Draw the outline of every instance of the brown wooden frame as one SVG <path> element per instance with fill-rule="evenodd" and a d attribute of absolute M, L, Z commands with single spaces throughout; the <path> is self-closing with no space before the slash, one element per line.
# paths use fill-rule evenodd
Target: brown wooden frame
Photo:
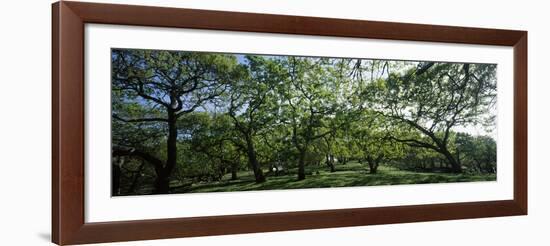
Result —
<path fill-rule="evenodd" d="M 527 31 L 520 31 L 412 24 L 341 19 L 228 12 L 155 7 L 73 2 L 61 1 L 53 4 L 52 9 L 52 206 L 52 241 L 59 245 L 197 236 L 338 227 L 488 217 L 521 215 L 527 215 Z M 84 23 L 97 23 L 164 27 L 312 35 L 437 42 L 511 46 L 514 51 L 514 197 L 510 200 L 403 206 L 327 210 L 315 211 L 255 214 L 95 223 L 85 223 L 84 216 Z"/>

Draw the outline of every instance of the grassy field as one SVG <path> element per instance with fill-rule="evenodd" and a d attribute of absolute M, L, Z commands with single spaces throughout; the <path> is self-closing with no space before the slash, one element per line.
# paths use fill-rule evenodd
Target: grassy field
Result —
<path fill-rule="evenodd" d="M 234 191 L 243 191 L 262 190 L 285 189 L 321 188 L 334 187 L 368 186 L 385 185 L 412 184 L 440 183 L 461 182 L 484 181 L 492 181 L 496 180 L 496 174 L 480 174 L 476 175 L 468 174 L 437 173 L 417 172 L 398 170 L 384 166 L 380 166 L 377 174 L 369 174 L 366 168 L 358 163 L 348 163 L 347 165 L 336 165 L 336 172 L 330 173 L 325 166 L 315 167 L 309 167 L 305 180 L 297 181 L 295 172 L 290 171 L 288 175 L 272 176 L 267 177 L 267 181 L 259 184 L 255 183 L 252 174 L 248 172 L 243 172 L 239 173 L 239 179 L 231 181 L 228 177 L 224 177 L 223 181 L 207 183 L 198 183 L 191 186 L 175 190 L 175 193 L 223 192 Z"/>

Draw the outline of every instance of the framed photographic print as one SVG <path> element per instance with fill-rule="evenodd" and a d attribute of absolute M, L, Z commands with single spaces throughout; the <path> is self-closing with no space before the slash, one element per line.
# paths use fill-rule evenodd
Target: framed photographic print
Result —
<path fill-rule="evenodd" d="M 59 245 L 259 232 L 520 215 L 527 215 L 527 31 L 520 31 L 229 12 L 61 1 L 53 4 L 52 67 L 52 234 L 53 241 Z"/>

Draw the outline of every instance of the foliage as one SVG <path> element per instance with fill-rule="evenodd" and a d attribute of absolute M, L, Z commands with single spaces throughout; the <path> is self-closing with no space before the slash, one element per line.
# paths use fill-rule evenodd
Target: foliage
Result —
<path fill-rule="evenodd" d="M 491 180 L 496 172 L 496 143 L 491 136 L 495 126 L 496 66 L 491 64 L 445 63 L 311 57 L 242 55 L 176 51 L 112 49 L 112 117 L 113 195 L 261 189 L 320 187 L 480 180 Z M 485 133 L 474 135 L 467 131 L 477 127 Z"/>

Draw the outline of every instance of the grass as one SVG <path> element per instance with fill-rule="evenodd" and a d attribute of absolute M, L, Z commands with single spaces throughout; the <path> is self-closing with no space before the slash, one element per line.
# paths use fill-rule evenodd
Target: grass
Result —
<path fill-rule="evenodd" d="M 315 167 L 309 167 L 306 171 L 307 175 L 305 180 L 298 181 L 295 172 L 290 171 L 288 175 L 280 176 L 268 176 L 265 183 L 255 183 L 253 175 L 247 172 L 243 172 L 239 173 L 239 179 L 230 181 L 228 176 L 218 182 L 202 183 L 198 183 L 191 186 L 174 191 L 174 193 L 191 193 L 214 192 L 243 191 L 262 190 L 285 189 L 323 188 L 334 187 L 373 186 L 382 185 L 416 184 L 437 183 L 467 182 L 480 181 L 496 181 L 496 174 L 464 174 L 417 172 L 398 170 L 385 166 L 380 166 L 377 174 L 369 174 L 367 169 L 362 165 L 358 163 L 349 163 L 345 165 L 337 165 L 336 172 L 330 173 L 327 168 L 323 166 Z"/>

